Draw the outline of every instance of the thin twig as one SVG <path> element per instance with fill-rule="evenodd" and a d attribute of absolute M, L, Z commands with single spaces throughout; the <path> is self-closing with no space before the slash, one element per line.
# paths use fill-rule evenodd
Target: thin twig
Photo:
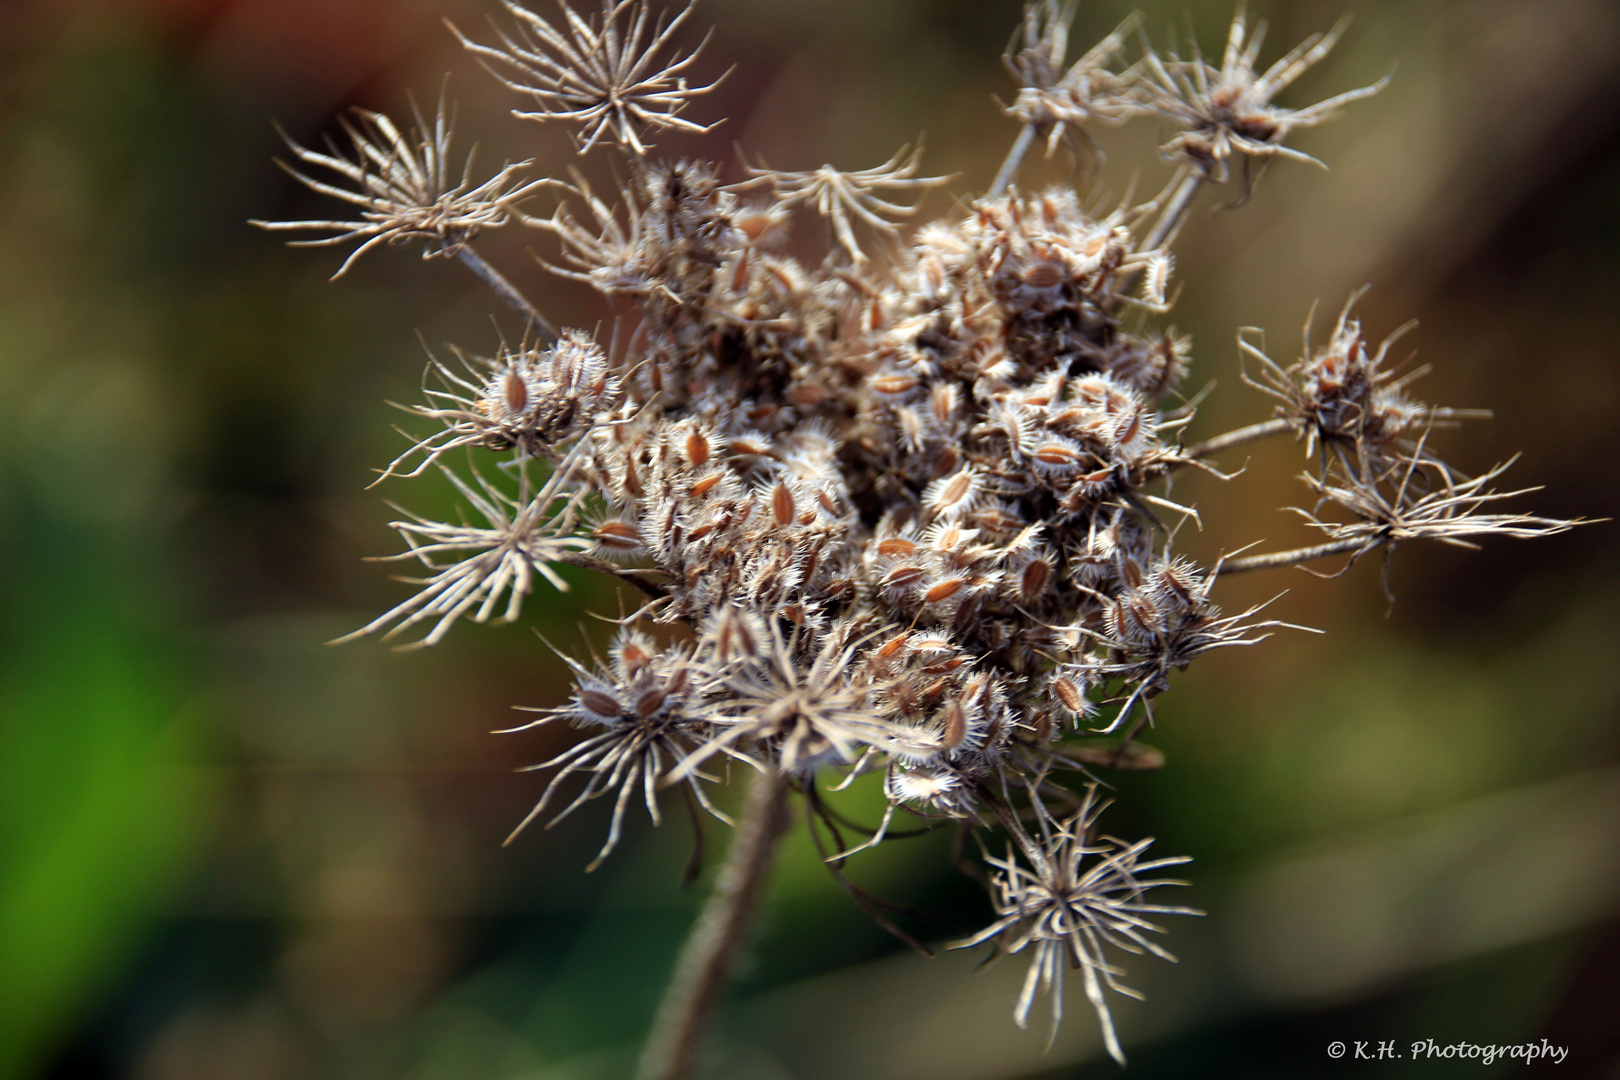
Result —
<path fill-rule="evenodd" d="M 1005 193 L 1037 135 L 1036 124 L 1026 123 L 1003 163 L 987 195 L 991 199 L 999 198 Z"/>
<path fill-rule="evenodd" d="M 711 1014 L 727 984 L 738 954 L 747 937 L 758 901 L 769 878 L 777 842 L 787 825 L 786 796 L 790 788 L 787 778 L 772 768 L 755 776 L 727 858 L 721 869 L 714 890 L 681 950 L 674 972 L 658 1010 L 636 1074 L 639 1080 L 685 1080 L 695 1075 L 703 1036 Z"/>
<path fill-rule="evenodd" d="M 1204 181 L 1202 174 L 1198 172 L 1191 172 L 1180 183 L 1164 212 L 1159 218 L 1149 236 L 1139 250 L 1152 251 L 1161 247 L 1171 239 Z"/>
<path fill-rule="evenodd" d="M 1308 547 L 1225 560 L 1215 569 L 1221 575 L 1292 566 L 1336 555 L 1352 553 L 1358 556 L 1379 546 L 1384 541 L 1374 538 L 1357 538 L 1329 542 Z"/>
<path fill-rule="evenodd" d="M 502 300 L 526 319 L 531 329 L 548 345 L 555 342 L 559 336 L 556 329 L 510 282 L 507 278 L 479 255 L 467 241 L 462 241 L 451 248 L 457 259 L 487 284 Z"/>

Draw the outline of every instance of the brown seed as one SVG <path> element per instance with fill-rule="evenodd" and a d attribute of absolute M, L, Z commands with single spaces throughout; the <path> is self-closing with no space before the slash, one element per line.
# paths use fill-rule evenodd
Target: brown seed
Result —
<path fill-rule="evenodd" d="M 914 565 L 907 565 L 893 568 L 882 580 L 882 584 L 887 587 L 899 587 L 909 585 L 925 576 L 927 572 L 925 567 Z"/>
<path fill-rule="evenodd" d="M 779 614 L 784 618 L 798 625 L 803 625 L 806 617 L 804 609 L 802 605 L 794 604 L 785 606 L 779 610 Z"/>
<path fill-rule="evenodd" d="M 617 717 L 621 710 L 618 700 L 610 695 L 591 689 L 580 689 L 579 694 L 579 699 L 582 706 L 594 716 L 603 717 Z"/>
<path fill-rule="evenodd" d="M 692 484 L 691 493 L 694 497 L 702 497 L 708 494 L 723 479 L 723 473 L 715 472 L 701 478 Z"/>
<path fill-rule="evenodd" d="M 713 532 L 716 526 L 713 522 L 709 522 L 695 528 L 693 528 L 688 537 L 688 542 L 696 542 Z"/>
<path fill-rule="evenodd" d="M 693 431 L 688 435 L 685 445 L 685 454 L 691 465 L 695 468 L 700 468 L 706 463 L 710 455 L 710 446 L 707 438 L 699 431 Z"/>
<path fill-rule="evenodd" d="M 1062 444 L 1054 443 L 1046 443 L 1037 447 L 1033 455 L 1036 460 L 1044 464 L 1056 467 L 1072 467 L 1079 464 L 1081 458 L 1079 453 L 1072 448 Z"/>
<path fill-rule="evenodd" d="M 1074 714 L 1080 714 L 1086 710 L 1087 702 L 1083 691 L 1073 680 L 1066 678 L 1053 679 L 1052 690 L 1065 709 Z"/>
<path fill-rule="evenodd" d="M 1116 440 L 1121 445 L 1129 444 L 1136 438 L 1142 426 L 1143 418 L 1140 411 L 1133 411 L 1129 418 L 1116 429 Z"/>
<path fill-rule="evenodd" d="M 825 387 L 811 383 L 796 383 L 787 390 L 787 397 L 796 404 L 802 406 L 814 406 L 822 403 L 830 394 Z"/>
<path fill-rule="evenodd" d="M 877 650 L 877 654 L 880 659 L 889 660 L 905 646 L 912 634 L 908 631 L 897 635 L 885 643 Z"/>
<path fill-rule="evenodd" d="M 1050 712 L 1042 711 L 1036 716 L 1035 733 L 1037 741 L 1044 744 L 1051 738 L 1053 722 Z"/>
<path fill-rule="evenodd" d="M 938 479 L 955 471 L 961 462 L 961 452 L 954 443 L 946 443 L 939 451 L 935 458 L 931 470 L 930 479 Z"/>
<path fill-rule="evenodd" d="M 617 550 L 633 550 L 641 546 L 642 541 L 638 530 L 633 523 L 617 519 L 610 519 L 599 524 L 592 532 L 593 537 L 601 546 Z"/>
<path fill-rule="evenodd" d="M 1050 579 L 1053 564 L 1044 559 L 1034 559 L 1024 569 L 1020 577 L 1020 598 L 1026 601 L 1036 598 L 1044 591 Z"/>
<path fill-rule="evenodd" d="M 1121 557 L 1118 564 L 1118 572 L 1122 581 L 1128 588 L 1135 589 L 1142 584 L 1143 576 L 1140 564 L 1134 559 L 1127 557 Z"/>
<path fill-rule="evenodd" d="M 831 516 L 839 516 L 839 510 L 832 496 L 825 490 L 818 490 L 818 500 L 822 508 Z"/>
<path fill-rule="evenodd" d="M 971 471 L 963 470 L 956 475 L 944 488 L 936 501 L 939 509 L 949 509 L 962 501 L 971 491 L 974 485 L 975 476 Z"/>
<path fill-rule="evenodd" d="M 916 550 L 916 544 L 909 540 L 896 537 L 892 537 L 879 542 L 878 551 L 880 555 L 891 556 L 903 556 L 913 554 Z"/>
<path fill-rule="evenodd" d="M 976 513 L 972 519 L 975 525 L 990 532 L 1001 534 L 1017 533 L 1026 525 L 1023 519 L 1016 514 L 999 507 L 991 507 Z"/>
<path fill-rule="evenodd" d="M 639 497 L 643 492 L 633 458 L 627 457 L 625 461 L 623 483 L 624 491 L 634 497 Z"/>
<path fill-rule="evenodd" d="M 504 390 L 505 401 L 509 412 L 514 413 L 520 413 L 527 407 L 529 400 L 528 390 L 525 382 L 516 370 L 508 370 L 505 377 Z"/>
<path fill-rule="evenodd" d="M 776 524 L 780 527 L 785 527 L 793 522 L 795 513 L 795 501 L 791 489 L 784 483 L 779 482 L 774 488 L 772 494 L 772 510 Z"/>
<path fill-rule="evenodd" d="M 1049 289 L 1061 284 L 1065 279 L 1066 275 L 1062 267 L 1054 263 L 1043 262 L 1028 268 L 1020 275 L 1024 284 L 1032 288 L 1041 289 Z"/>
<path fill-rule="evenodd" d="M 874 377 L 871 381 L 873 390 L 882 394 L 897 395 L 909 392 L 918 385 L 918 381 L 915 377 L 904 375 L 891 374 Z"/>
<path fill-rule="evenodd" d="M 632 642 L 628 642 L 622 647 L 620 653 L 621 662 L 627 674 L 634 675 L 644 668 L 651 661 L 651 655 L 647 650 Z"/>
<path fill-rule="evenodd" d="M 761 456 L 769 452 L 769 445 L 761 440 L 743 437 L 731 440 L 728 444 L 728 449 L 731 454 L 742 456 Z"/>
<path fill-rule="evenodd" d="M 961 745 L 967 735 L 967 714 L 960 701 L 952 701 L 947 704 L 943 711 L 944 727 L 942 743 L 945 748 L 953 750 Z"/>
<path fill-rule="evenodd" d="M 930 604 L 944 601 L 955 595 L 962 588 L 965 578 L 952 578 L 939 583 L 930 588 L 924 595 L 924 602 Z"/>
<path fill-rule="evenodd" d="M 655 687 L 645 692 L 636 699 L 636 712 L 643 717 L 650 717 L 661 709 L 666 699 L 666 691 L 660 687 Z"/>

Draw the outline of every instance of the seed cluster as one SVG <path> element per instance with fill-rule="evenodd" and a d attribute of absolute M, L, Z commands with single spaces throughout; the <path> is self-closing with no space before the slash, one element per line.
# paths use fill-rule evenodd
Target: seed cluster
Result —
<path fill-rule="evenodd" d="M 1174 235 L 1201 186 L 1225 181 L 1230 157 L 1303 156 L 1282 141 L 1375 86 L 1292 112 L 1271 99 L 1326 53 L 1337 33 L 1311 39 L 1261 75 L 1254 69 L 1259 38 L 1238 15 L 1221 68 L 1151 51 L 1122 71 L 1126 26 L 1066 68 L 1067 21 L 1054 0 L 1031 5 L 1007 62 L 1021 89 L 1008 114 L 1025 127 L 995 186 L 962 209 L 902 234 L 931 179 L 906 150 L 875 169 L 783 172 L 756 165 L 730 185 L 712 163 L 651 159 L 649 140 L 696 94 L 678 75 L 693 59 L 640 61 L 670 47 L 669 27 L 653 30 L 640 0 L 606 0 L 594 22 L 565 8 L 561 25 L 503 0 L 518 29 L 474 51 L 540 107 L 519 117 L 579 123 L 582 149 L 617 144 L 630 180 L 607 201 L 581 180 L 544 182 L 560 198 L 544 217 L 517 205 L 536 196 L 507 165 L 492 186 L 454 188 L 455 199 L 490 190 L 483 227 L 514 220 L 555 238 L 552 271 L 588 284 L 628 315 L 629 334 L 606 348 L 576 329 L 558 335 L 482 260 L 468 263 L 531 320 L 525 344 L 434 368 L 442 383 L 415 412 L 435 424 L 384 475 L 446 470 L 488 525 L 395 524 L 432 573 L 420 593 L 359 632 L 434 622 L 423 643 L 438 641 L 457 618 L 513 617 L 535 574 L 560 586 L 552 562 L 586 564 L 634 583 L 646 597 L 601 661 L 577 663 L 571 700 L 534 721 L 582 728 L 585 738 L 542 767 L 556 768 L 530 818 L 559 819 L 601 795 L 615 801 L 603 858 L 615 847 L 632 801 L 658 821 L 661 789 L 678 784 L 719 817 L 708 791 L 734 763 L 783 777 L 819 813 L 819 787 L 879 772 L 891 808 L 863 848 L 883 840 L 894 813 L 1004 831 L 1013 851 L 987 862 L 997 921 L 974 939 L 1034 957 L 1016 1018 L 1023 1024 L 1038 986 L 1058 991 L 1064 965 L 1082 968 L 1111 1052 L 1120 1057 L 1102 990 L 1121 990 L 1103 947 L 1153 951 L 1144 914 L 1184 911 L 1144 903 L 1146 849 L 1096 838 L 1098 803 L 1085 766 L 1155 764 L 1133 741 L 1174 673 L 1213 648 L 1256 643 L 1274 623 L 1222 613 L 1210 597 L 1219 574 L 1370 551 L 1407 539 L 1546 534 L 1569 523 L 1477 511 L 1502 495 L 1444 465 L 1425 447 L 1431 428 L 1465 414 L 1415 404 L 1346 308 L 1326 346 L 1283 368 L 1245 337 L 1260 388 L 1279 401 L 1276 419 L 1191 446 L 1181 436 L 1194 410 L 1179 394 L 1192 343 L 1167 325 Z M 1308 442 L 1314 491 L 1350 520 L 1311 517 L 1326 544 L 1201 567 L 1174 550 L 1175 525 L 1197 512 L 1169 499 L 1168 477 L 1255 437 L 1291 433 Z M 1177 168 L 1160 197 L 1096 217 L 1068 187 L 1024 194 L 1010 183 L 1028 146 L 1145 114 L 1180 126 L 1163 150 Z M 298 151 L 305 163 L 333 165 L 387 215 L 367 162 L 407 175 L 415 157 L 443 166 L 450 136 L 442 121 L 414 147 L 375 119 L 353 134 L 359 165 Z M 295 221 L 279 227 L 339 229 L 339 237 L 421 236 L 468 259 L 469 227 L 442 237 L 416 226 L 422 207 L 403 205 L 398 226 Z M 470 484 L 443 463 L 447 451 L 502 452 L 522 479 L 516 497 L 480 475 Z M 786 253 L 783 238 L 808 215 L 832 238 L 819 263 Z M 1107 754 L 1075 739 L 1114 733 Z"/>

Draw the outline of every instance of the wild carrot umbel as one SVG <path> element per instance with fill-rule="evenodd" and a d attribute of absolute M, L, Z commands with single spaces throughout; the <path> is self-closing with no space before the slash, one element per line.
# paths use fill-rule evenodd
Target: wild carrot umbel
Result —
<path fill-rule="evenodd" d="M 687 83 L 698 54 L 678 52 L 673 34 L 692 9 L 660 23 L 643 0 L 602 0 L 600 11 L 545 14 L 502 0 L 511 28 L 462 42 L 521 99 L 516 118 L 572 125 L 581 152 L 616 153 L 624 187 L 604 198 L 580 179 L 530 178 L 526 163 L 450 182 L 446 110 L 410 137 L 373 112 L 347 126 L 352 153 L 292 152 L 336 179 L 297 178 L 360 208 L 359 220 L 273 223 L 363 251 L 417 239 L 472 266 L 530 325 L 523 344 L 432 368 L 439 384 L 414 411 L 426 428 L 383 476 L 444 469 L 483 523 L 444 524 L 413 517 L 395 525 L 427 572 L 417 593 L 355 634 L 431 627 L 416 644 L 437 643 L 459 617 L 513 619 L 538 578 L 560 586 L 553 563 L 589 566 L 635 585 L 643 595 L 603 661 L 575 663 L 572 697 L 533 720 L 584 729 L 584 739 L 555 758 L 530 820 L 555 821 L 602 797 L 611 801 L 606 858 L 634 804 L 657 820 L 668 787 L 727 823 L 709 793 L 735 765 L 755 778 L 715 894 L 682 955 L 641 1067 L 648 1080 L 692 1075 L 705 1025 L 745 936 L 791 801 L 800 800 L 836 874 L 851 854 L 884 841 L 895 814 L 1003 835 L 1006 855 L 985 855 L 996 919 L 960 946 L 986 944 L 1032 961 L 1014 1016 L 1022 1026 L 1044 990 L 1059 1021 L 1063 968 L 1077 968 L 1112 1056 L 1123 1060 L 1107 997 L 1122 992 L 1120 953 L 1166 957 L 1153 916 L 1195 912 L 1147 900 L 1155 869 L 1185 861 L 1101 836 L 1094 768 L 1154 768 L 1163 758 L 1134 741 L 1176 672 L 1210 650 L 1257 643 L 1281 623 L 1219 609 L 1212 594 L 1223 574 L 1392 552 L 1402 542 L 1549 535 L 1574 523 L 1497 510 L 1499 466 L 1471 476 L 1436 457 L 1432 433 L 1472 414 L 1417 403 L 1346 304 L 1328 340 L 1285 365 L 1244 330 L 1245 381 L 1276 400 L 1272 417 L 1195 443 L 1183 438 L 1197 405 L 1179 396 L 1193 344 L 1168 326 L 1175 237 L 1204 186 L 1233 184 L 1244 202 L 1261 162 L 1310 159 L 1288 140 L 1379 85 L 1293 109 L 1275 99 L 1331 49 L 1339 31 L 1314 36 L 1261 71 L 1259 28 L 1237 15 L 1220 65 L 1131 45 L 1133 21 L 1068 63 L 1068 13 L 1052 0 L 1029 5 L 1005 59 L 1020 87 L 1006 113 L 1023 127 L 988 193 L 907 232 L 921 193 L 938 184 L 905 149 L 875 168 L 780 171 L 755 163 L 732 185 L 708 162 L 654 158 L 651 145 L 663 130 L 707 131 L 684 113 L 710 86 Z M 1167 480 L 1237 447 L 1279 435 L 1303 444 L 1319 545 L 1198 565 L 1175 549 L 1176 523 L 1201 512 L 1169 499 Z M 1015 182 L 1034 144 L 1086 146 L 1088 124 L 1157 122 L 1172 171 L 1159 196 L 1096 216 L 1069 187 L 1024 193 Z M 514 223 L 556 239 L 547 269 L 592 286 L 624 315 L 623 348 L 551 324 L 507 279 L 470 252 L 475 234 Z M 846 845 L 820 792 L 867 773 L 880 775 L 889 810 L 865 841 Z M 779 240 L 801 218 L 819 218 L 828 243 L 819 263 L 786 254 Z M 451 450 L 489 459 L 464 476 Z M 1115 734 L 1106 752 L 1080 737 Z"/>

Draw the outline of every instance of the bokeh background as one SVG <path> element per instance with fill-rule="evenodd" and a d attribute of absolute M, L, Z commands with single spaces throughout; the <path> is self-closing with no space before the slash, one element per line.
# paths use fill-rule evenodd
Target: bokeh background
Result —
<path fill-rule="evenodd" d="M 0 7 L 0 1078 L 591 1080 L 625 1075 L 681 935 L 705 889 L 678 886 L 693 834 L 680 814 L 655 833 L 638 820 L 618 855 L 587 877 L 606 807 L 500 847 L 543 781 L 514 769 L 556 753 L 568 733 L 489 734 L 564 694 L 563 670 L 532 631 L 570 648 L 601 639 L 616 593 L 584 577 L 507 628 L 459 627 L 439 649 L 399 655 L 374 642 L 322 647 L 403 596 L 364 556 L 394 551 L 389 508 L 364 484 L 403 445 L 384 400 L 413 400 L 428 343 L 488 351 L 512 323 L 460 267 L 383 249 L 335 284 L 336 252 L 289 251 L 245 221 L 329 213 L 276 169 L 274 121 L 311 143 L 354 104 L 400 111 L 448 86 L 485 166 L 524 156 L 554 176 L 572 164 L 563 133 L 509 120 L 510 99 L 455 46 L 441 19 L 482 28 L 486 0 L 6 0 Z M 1110 829 L 1195 858 L 1187 900 L 1210 913 L 1171 927 L 1181 965 L 1131 964 L 1147 1003 L 1116 1006 L 1136 1077 L 1423 1076 L 1484 1067 L 1328 1060 L 1331 1040 L 1503 1043 L 1544 1038 L 1571 1048 L 1558 1077 L 1620 1076 L 1620 580 L 1612 525 L 1542 541 L 1397 553 L 1389 612 L 1374 564 L 1327 582 L 1293 571 L 1221 584 L 1231 608 L 1287 590 L 1272 611 L 1323 629 L 1204 659 L 1161 702 L 1162 773 L 1121 777 Z M 1272 26 L 1267 56 L 1352 11 L 1345 42 L 1284 100 L 1298 105 L 1394 73 L 1388 91 L 1298 141 L 1333 169 L 1279 163 L 1243 209 L 1195 215 L 1181 246 L 1179 326 L 1196 337 L 1194 386 L 1218 382 L 1195 431 L 1209 434 L 1268 413 L 1238 377 L 1235 328 L 1265 326 L 1274 356 L 1291 357 L 1312 302 L 1329 318 L 1356 285 L 1375 337 L 1416 316 L 1422 398 L 1497 414 L 1441 439 L 1448 458 L 1478 469 L 1517 453 L 1523 507 L 1570 518 L 1615 513 L 1620 435 L 1620 7 L 1595 0 L 1253 0 Z M 736 161 L 733 143 L 781 168 L 869 167 L 920 136 L 961 195 L 985 187 L 1014 132 L 990 98 L 1012 93 L 997 57 L 1020 12 L 1014 0 L 705 0 L 691 28 L 718 27 L 697 74 L 736 69 L 692 115 L 730 118 L 707 139 L 669 140 L 667 151 Z M 1010 1022 L 1021 960 L 971 974 L 976 956 L 914 957 L 866 920 L 794 836 L 763 929 L 716 1034 L 717 1078 L 1005 1080 L 1116 1075 L 1078 991 L 1054 1048 Z M 1184 483 L 1208 526 L 1182 543 L 1206 558 L 1254 540 L 1295 541 L 1297 449 L 1260 447 L 1241 479 Z M 938 942 L 983 925 L 989 907 L 937 836 L 888 845 L 851 865 L 856 881 L 933 917 L 908 924 Z M 530 260 L 545 238 L 510 230 L 485 249 L 560 321 L 591 327 L 611 314 Z M 1103 138 L 1108 160 L 1089 184 L 1106 201 L 1162 183 L 1151 122 Z M 1219 48 L 1231 10 L 1225 0 L 1152 0 L 1144 25 Z M 1090 0 L 1075 28 L 1082 49 L 1128 13 L 1123 2 Z M 426 480 L 382 491 L 417 507 L 446 508 L 448 496 Z M 1076 177 L 1061 153 L 1028 182 Z"/>

